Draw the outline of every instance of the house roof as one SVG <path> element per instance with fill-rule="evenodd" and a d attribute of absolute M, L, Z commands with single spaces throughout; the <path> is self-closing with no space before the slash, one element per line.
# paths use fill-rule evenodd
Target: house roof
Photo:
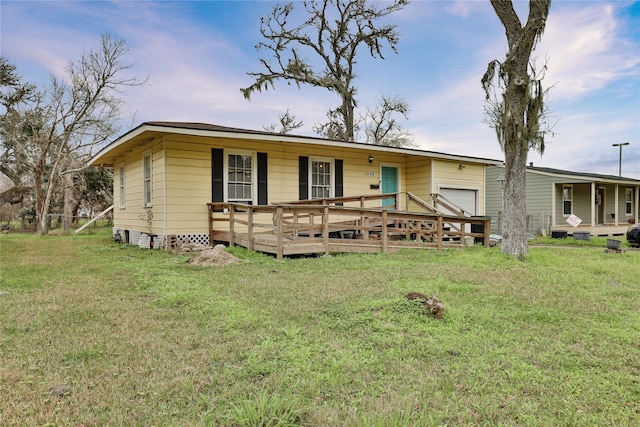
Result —
<path fill-rule="evenodd" d="M 143 123 L 124 134 L 106 146 L 88 162 L 93 166 L 113 166 L 121 157 L 134 148 L 146 143 L 159 135 L 168 133 L 177 134 L 210 137 L 220 137 L 230 139 L 249 139 L 267 142 L 297 143 L 359 149 L 371 151 L 390 152 L 448 160 L 489 165 L 499 165 L 503 161 L 492 159 L 474 157 L 408 148 L 402 148 L 382 146 L 356 142 L 337 141 L 315 137 L 284 134 L 222 126 L 213 124 L 201 123 L 152 121 Z"/>
<path fill-rule="evenodd" d="M 526 168 L 528 172 L 543 175 L 556 177 L 567 183 L 573 180 L 596 182 L 601 182 L 636 185 L 640 185 L 640 180 L 632 178 L 622 177 L 611 175 L 600 174 L 580 172 L 570 171 L 552 168 L 540 167 L 530 165 Z"/>

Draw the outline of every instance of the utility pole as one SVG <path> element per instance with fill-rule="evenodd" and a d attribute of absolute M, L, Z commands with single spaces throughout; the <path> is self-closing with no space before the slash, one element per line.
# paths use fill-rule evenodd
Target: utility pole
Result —
<path fill-rule="evenodd" d="M 617 147 L 615 146 L 619 147 L 619 177 L 621 177 L 621 173 L 622 157 L 622 147 L 631 144 L 628 142 L 624 142 L 626 143 L 622 143 L 612 144 L 612 146 Z"/>

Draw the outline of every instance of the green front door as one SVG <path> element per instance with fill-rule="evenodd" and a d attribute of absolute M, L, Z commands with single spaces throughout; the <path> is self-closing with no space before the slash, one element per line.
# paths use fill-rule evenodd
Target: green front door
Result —
<path fill-rule="evenodd" d="M 381 190 L 383 194 L 392 193 L 396 193 L 398 190 L 398 170 L 396 167 L 392 167 L 382 166 L 381 173 L 381 180 L 382 190 Z M 391 199 L 384 199 L 382 205 L 385 206 L 390 206 L 394 205 L 394 201 Z"/>

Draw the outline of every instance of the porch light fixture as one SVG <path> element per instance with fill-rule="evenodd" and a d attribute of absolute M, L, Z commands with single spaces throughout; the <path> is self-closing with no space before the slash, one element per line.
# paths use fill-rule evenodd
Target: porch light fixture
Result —
<path fill-rule="evenodd" d="M 370 164 L 372 164 L 374 159 L 374 158 L 373 156 L 369 156 L 368 160 Z"/>
<path fill-rule="evenodd" d="M 459 164 L 458 168 L 461 170 L 463 170 L 466 166 L 462 164 Z"/>
<path fill-rule="evenodd" d="M 611 145 L 615 147 L 619 147 L 619 177 L 621 177 L 621 173 L 622 155 L 622 147 L 625 146 L 630 145 L 631 144 L 629 142 L 613 144 Z"/>

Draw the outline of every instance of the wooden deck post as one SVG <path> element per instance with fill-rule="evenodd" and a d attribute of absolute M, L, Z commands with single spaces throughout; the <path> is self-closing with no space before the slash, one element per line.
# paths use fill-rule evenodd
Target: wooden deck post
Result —
<path fill-rule="evenodd" d="M 329 207 L 330 206 L 326 205 L 323 208 L 323 241 L 325 249 L 325 255 L 329 255 Z"/>
<path fill-rule="evenodd" d="M 208 207 L 208 212 L 209 232 L 209 246 L 213 247 L 214 245 L 213 232 L 213 205 L 209 204 Z"/>
<path fill-rule="evenodd" d="M 235 246 L 235 232 L 234 228 L 235 224 L 235 206 L 236 205 L 232 204 L 229 207 L 229 231 L 230 229 L 229 238 L 229 246 L 231 247 Z"/>
<path fill-rule="evenodd" d="M 370 218 L 371 217 L 368 216 L 364 217 L 364 218 L 362 226 L 363 226 L 363 230 L 362 232 L 364 241 L 365 240 L 369 240 L 370 238 Z"/>
<path fill-rule="evenodd" d="M 484 222 L 484 246 L 486 247 L 490 247 L 490 229 L 491 219 L 485 219 Z"/>
<path fill-rule="evenodd" d="M 276 234 L 276 256 L 278 260 L 282 260 L 284 255 L 283 240 L 283 207 L 279 205 L 274 213 L 274 223 Z"/>
<path fill-rule="evenodd" d="M 253 229 L 253 223 L 254 209 L 252 205 L 249 209 L 248 214 L 247 232 L 248 244 L 248 249 L 250 250 L 254 250 Z"/>
<path fill-rule="evenodd" d="M 438 215 L 437 220 L 437 249 L 442 251 L 443 247 L 443 219 L 441 215 Z"/>
<path fill-rule="evenodd" d="M 387 219 L 388 213 L 386 209 L 382 211 L 382 237 L 381 235 L 382 243 L 382 253 L 386 252 L 387 248 L 388 237 L 387 234 Z"/>

